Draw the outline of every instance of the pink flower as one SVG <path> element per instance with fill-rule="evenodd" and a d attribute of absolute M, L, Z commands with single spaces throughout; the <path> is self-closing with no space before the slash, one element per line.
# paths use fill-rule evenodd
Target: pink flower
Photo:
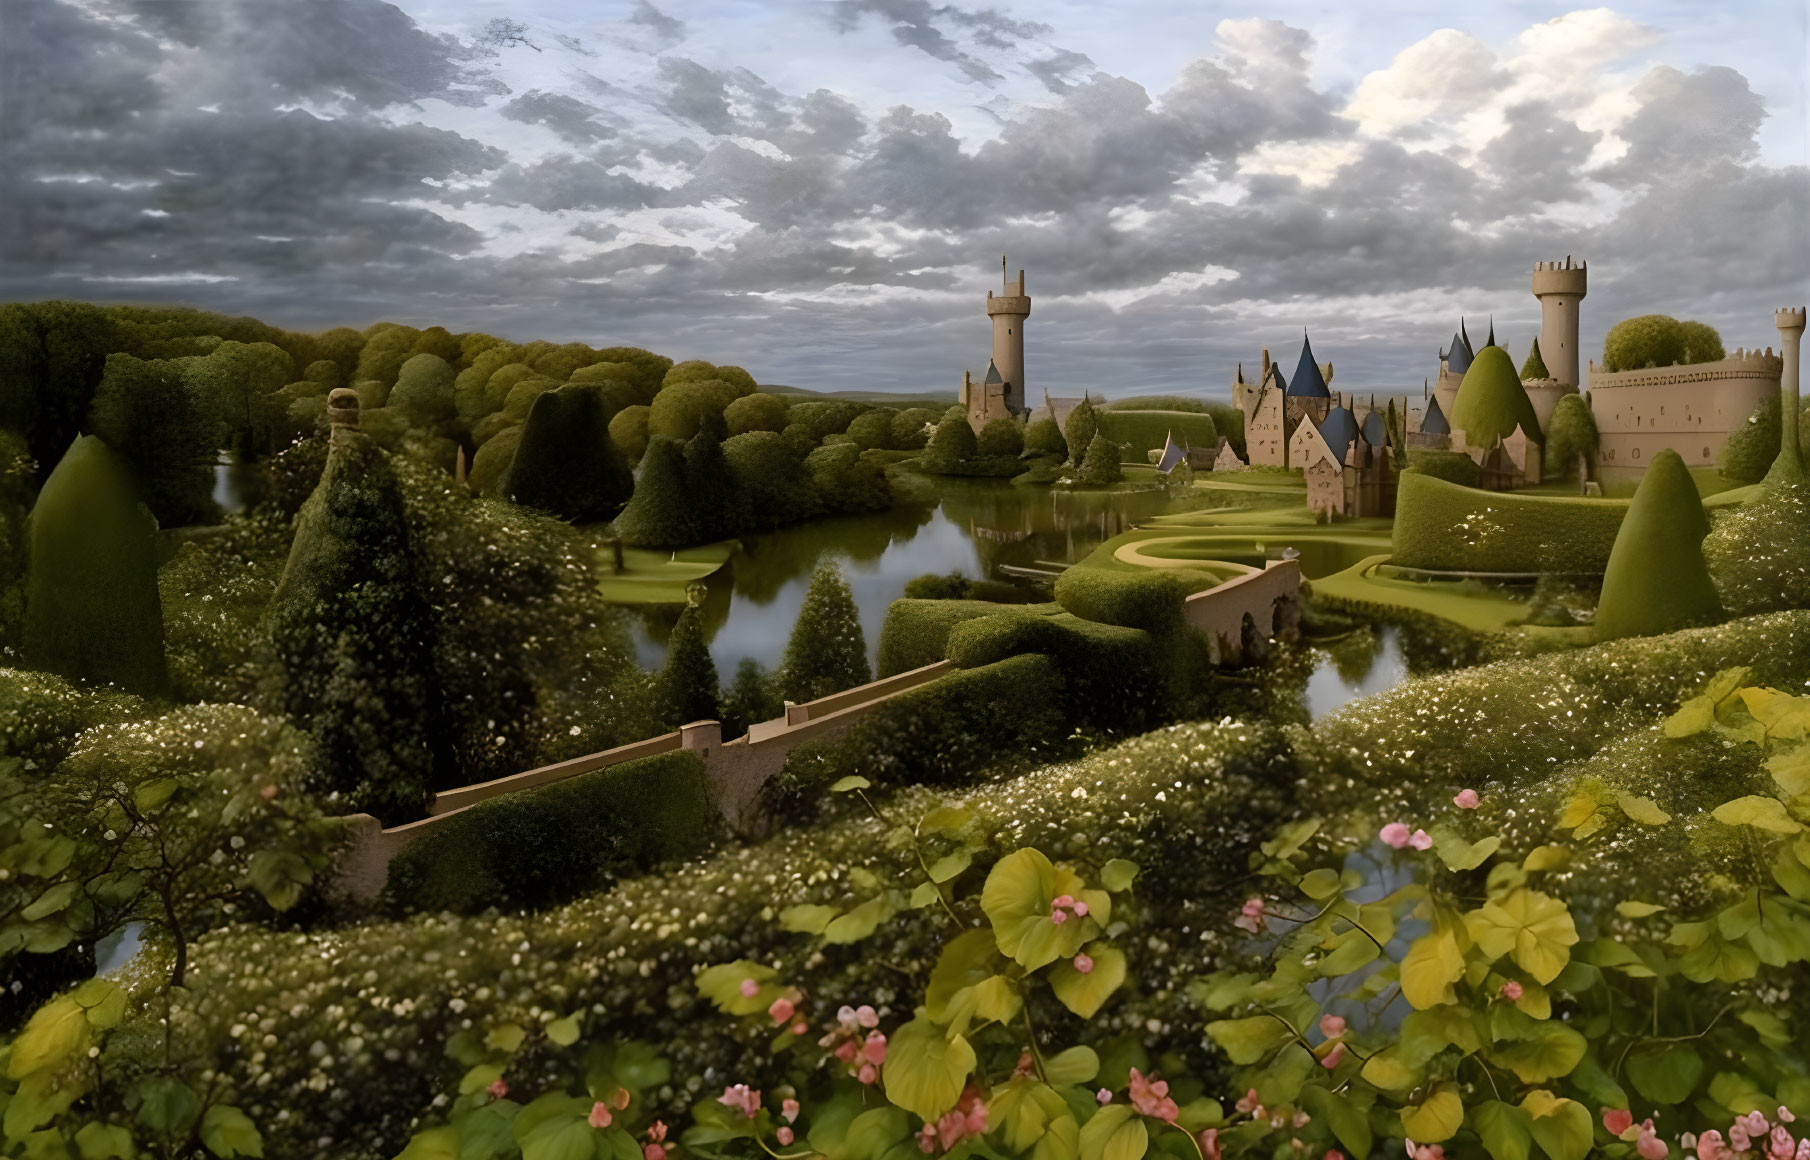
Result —
<path fill-rule="evenodd" d="M 1311 1118 L 1307 1112 L 1300 1110 L 1296 1110 L 1292 1119 L 1292 1126 L 1298 1129 L 1305 1126 L 1310 1122 Z"/>
<path fill-rule="evenodd" d="M 758 984 L 753 978 L 744 978 L 739 985 L 740 994 L 744 997 L 751 998 L 757 995 L 760 989 Z"/>
<path fill-rule="evenodd" d="M 1480 797 L 1474 789 L 1467 788 L 1460 791 L 1453 799 L 1454 804 L 1463 809 L 1477 809 L 1480 803 Z"/>
<path fill-rule="evenodd" d="M 852 1029 L 858 1026 L 857 1013 L 852 1006 L 845 1005 L 837 1011 L 837 1021 L 842 1027 Z"/>
<path fill-rule="evenodd" d="M 1408 844 L 1417 850 L 1424 851 L 1432 848 L 1433 840 L 1425 831 L 1417 829 L 1408 840 Z"/>
<path fill-rule="evenodd" d="M 1764 1136 L 1771 1129 L 1771 1123 L 1757 1110 L 1753 1110 L 1737 1120 L 1751 1137 L 1757 1137 Z"/>
<path fill-rule="evenodd" d="M 869 1033 L 860 1050 L 861 1059 L 876 1066 L 884 1064 L 887 1056 L 887 1037 L 881 1032 L 876 1030 Z"/>
<path fill-rule="evenodd" d="M 499 1077 L 490 1084 L 487 1089 L 488 1094 L 494 1099 L 502 1099 L 508 1094 L 509 1087 L 506 1081 Z"/>
<path fill-rule="evenodd" d="M 1781 1105 L 1777 1108 L 1776 1117 L 1780 1122 L 1787 1123 L 1793 1123 L 1797 1118 L 1788 1107 Z"/>
<path fill-rule="evenodd" d="M 795 1003 L 788 998 L 782 996 L 774 1001 L 768 1008 L 768 1013 L 775 1025 L 785 1023 L 792 1018 L 796 1011 Z"/>
<path fill-rule="evenodd" d="M 1730 1147 L 1736 1152 L 1745 1152 L 1749 1150 L 1751 1143 L 1750 1135 L 1741 1121 L 1737 1120 L 1730 1128 L 1728 1140 Z"/>
<path fill-rule="evenodd" d="M 279 791 L 279 787 L 273 783 L 262 787 L 259 791 L 259 796 L 265 801 L 270 801 L 275 799 L 278 795 Z"/>
<path fill-rule="evenodd" d="M 1721 1133 L 1715 1130 L 1705 1131 L 1695 1142 L 1695 1152 L 1698 1160 L 1727 1160 L 1730 1151 Z"/>
<path fill-rule="evenodd" d="M 643 1144 L 642 1153 L 645 1160 L 667 1160 L 667 1150 L 660 1144 L 654 1143 Z"/>
<path fill-rule="evenodd" d="M 1331 1014 L 1323 1014 L 1317 1022 L 1322 1035 L 1329 1039 L 1336 1039 L 1343 1035 L 1347 1029 L 1347 1021 L 1342 1017 Z"/>
<path fill-rule="evenodd" d="M 1169 1097 L 1169 1086 L 1166 1081 L 1146 1079 L 1136 1068 L 1131 1068 L 1129 1079 L 1129 1096 L 1132 1106 L 1139 1114 L 1162 1120 L 1167 1123 L 1173 1123 L 1179 1114 L 1179 1108 L 1175 1100 Z"/>
<path fill-rule="evenodd" d="M 779 1143 L 783 1146 L 788 1146 L 793 1143 L 795 1138 L 793 1130 L 790 1127 L 782 1126 L 777 1129 L 776 1136 Z"/>
<path fill-rule="evenodd" d="M 1056 897 L 1052 901 L 1052 907 L 1056 909 L 1066 909 L 1075 906 L 1075 900 L 1071 895 L 1065 894 Z"/>
<path fill-rule="evenodd" d="M 604 1101 L 599 1100 L 595 1102 L 588 1116 L 588 1124 L 595 1129 L 608 1128 L 614 1120 L 610 1109 Z"/>
<path fill-rule="evenodd" d="M 1810 1136 L 1798 1142 L 1797 1151 L 1793 1160 L 1810 1160 Z"/>
<path fill-rule="evenodd" d="M 801 1037 L 807 1034 L 809 1030 L 808 1024 L 801 1020 L 794 1023 L 790 1029 L 791 1034 Z"/>
<path fill-rule="evenodd" d="M 1204 1160 L 1222 1160 L 1220 1147 L 1218 1139 L 1218 1129 L 1210 1128 L 1200 1132 L 1199 1143 Z"/>
<path fill-rule="evenodd" d="M 917 1143 L 920 1151 L 927 1155 L 933 1153 L 936 1147 L 936 1133 L 934 1125 L 927 1123 L 920 1128 L 917 1134 Z"/>
<path fill-rule="evenodd" d="M 1068 912 L 1060 909 L 1053 909 L 1050 918 L 1052 923 L 1058 925 L 1065 923 L 1068 917 Z"/>
<path fill-rule="evenodd" d="M 782 1100 L 781 1111 L 781 1116 L 788 1124 L 795 1123 L 800 1111 L 800 1104 L 796 1099 L 789 1098 Z"/>
<path fill-rule="evenodd" d="M 754 1119 L 759 1110 L 761 1102 L 759 1091 L 750 1089 L 747 1084 L 738 1084 L 725 1088 L 723 1095 L 717 1101 L 726 1106 L 739 1111 L 748 1119 Z"/>
<path fill-rule="evenodd" d="M 978 1090 L 971 1086 L 965 1090 L 956 1108 L 946 1113 L 934 1123 L 926 1123 L 917 1134 L 918 1147 L 926 1154 L 932 1154 L 939 1146 L 945 1153 L 968 1137 L 981 1134 L 986 1130 L 988 1115 L 985 1102 Z"/>
<path fill-rule="evenodd" d="M 1665 1160 L 1669 1152 L 1669 1148 L 1657 1135 L 1649 1118 L 1642 1126 L 1636 1144 L 1636 1150 L 1643 1160 Z"/>
<path fill-rule="evenodd" d="M 1525 993 L 1522 984 L 1514 980 L 1509 980 L 1503 984 L 1500 990 L 1501 997 L 1510 1001 L 1518 1001 Z"/>
<path fill-rule="evenodd" d="M 1072 907 L 1073 913 L 1078 917 L 1086 917 L 1089 912 L 1089 905 L 1083 900 L 1077 900 Z"/>
<path fill-rule="evenodd" d="M 1346 1053 L 1346 1046 L 1343 1042 L 1339 1042 L 1334 1045 L 1333 1049 L 1320 1059 L 1320 1063 L 1323 1068 L 1330 1071 L 1336 1069 L 1343 1060 Z"/>
<path fill-rule="evenodd" d="M 1416 1160 L 1445 1160 L 1443 1146 L 1438 1144 L 1420 1145 L 1414 1145 L 1409 1141 L 1411 1150 L 1410 1155 Z"/>
<path fill-rule="evenodd" d="M 1235 1103 L 1235 1110 L 1241 1114 L 1249 1114 L 1255 1119 L 1262 1119 L 1264 1110 L 1256 1088 L 1252 1087 Z"/>
<path fill-rule="evenodd" d="M 843 1062 L 852 1064 L 859 1050 L 859 1044 L 854 1039 L 845 1039 L 835 1047 L 834 1052 L 835 1057 Z"/>
<path fill-rule="evenodd" d="M 1786 1127 L 1778 1125 L 1771 1130 L 1768 1143 L 1767 1154 L 1770 1160 L 1793 1160 L 1796 1149 L 1796 1141 Z"/>
<path fill-rule="evenodd" d="M 1632 1113 L 1625 1109 L 1604 1108 L 1601 1114 L 1601 1121 L 1610 1134 L 1618 1137 L 1632 1126 L 1633 1122 Z"/>
<path fill-rule="evenodd" d="M 663 1143 L 667 1137 L 668 1129 L 662 1120 L 654 1120 L 645 1131 L 649 1140 L 655 1143 Z"/>
<path fill-rule="evenodd" d="M 1110 1103 L 1113 1098 L 1113 1094 L 1110 1089 L 1102 1087 L 1096 1093 L 1096 1103 L 1102 1106 Z"/>
<path fill-rule="evenodd" d="M 872 1064 L 862 1064 L 857 1074 L 857 1081 L 864 1085 L 872 1085 L 878 1077 L 878 1069 Z"/>
<path fill-rule="evenodd" d="M 1234 920 L 1234 926 L 1252 933 L 1257 933 L 1265 930 L 1265 903 L 1261 897 L 1253 896 L 1242 904 L 1239 918 Z"/>
<path fill-rule="evenodd" d="M 1094 960 L 1084 953 L 1079 953 L 1072 959 L 1072 965 L 1077 972 L 1084 975 L 1091 973 L 1094 968 Z"/>
<path fill-rule="evenodd" d="M 1325 1153 L 1322 1160 L 1346 1160 L 1342 1152 L 1332 1149 Z"/>
<path fill-rule="evenodd" d="M 1378 835 L 1384 843 L 1396 849 L 1404 848 L 1408 844 L 1411 832 L 1405 824 L 1398 822 L 1393 822 L 1384 826 Z"/>
<path fill-rule="evenodd" d="M 867 1004 L 855 1009 L 855 1022 L 859 1027 L 870 1029 L 877 1027 L 879 1018 L 875 1009 Z"/>

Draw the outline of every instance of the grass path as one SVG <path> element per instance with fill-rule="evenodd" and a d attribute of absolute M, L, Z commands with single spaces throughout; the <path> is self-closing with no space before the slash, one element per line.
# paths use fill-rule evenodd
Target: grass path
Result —
<path fill-rule="evenodd" d="M 687 586 L 702 581 L 723 567 L 739 548 L 739 542 L 731 540 L 681 549 L 675 552 L 630 548 L 623 549 L 624 569 L 613 573 L 613 552 L 607 547 L 598 549 L 600 579 L 598 587 L 603 597 L 611 603 L 628 605 L 685 603 Z"/>

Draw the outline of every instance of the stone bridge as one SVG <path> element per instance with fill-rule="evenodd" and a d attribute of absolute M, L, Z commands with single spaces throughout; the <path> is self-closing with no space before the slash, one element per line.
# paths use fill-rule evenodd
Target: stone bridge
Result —
<path fill-rule="evenodd" d="M 1300 614 L 1299 595 L 1301 576 L 1298 559 L 1269 560 L 1262 569 L 1251 568 L 1206 590 L 1194 594 L 1185 600 L 1184 613 L 1188 623 L 1209 637 L 1216 662 L 1225 665 L 1244 663 L 1245 640 L 1293 639 L 1297 635 Z"/>

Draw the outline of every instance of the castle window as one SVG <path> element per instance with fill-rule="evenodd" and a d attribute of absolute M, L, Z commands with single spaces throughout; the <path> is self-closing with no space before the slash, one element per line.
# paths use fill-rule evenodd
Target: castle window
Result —
<path fill-rule="evenodd" d="M 1640 448 L 1637 446 L 1632 449 L 1631 456 L 1636 459 L 1640 458 Z"/>
<path fill-rule="evenodd" d="M 1704 447 L 1702 453 L 1703 458 L 1707 461 L 1711 458 L 1711 452 L 1708 447 Z"/>

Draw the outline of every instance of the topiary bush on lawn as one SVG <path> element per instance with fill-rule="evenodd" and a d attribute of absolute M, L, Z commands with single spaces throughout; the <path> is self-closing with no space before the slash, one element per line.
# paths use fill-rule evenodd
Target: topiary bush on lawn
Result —
<path fill-rule="evenodd" d="M 1122 571 L 1091 567 L 1072 567 L 1063 572 L 1055 583 L 1055 597 L 1065 610 L 1090 621 L 1142 629 L 1155 634 L 1172 634 L 1186 628 L 1182 605 L 1190 594 L 1212 586 L 1213 578 L 1195 572 L 1185 576 L 1176 571 Z"/>
<path fill-rule="evenodd" d="M 1603 369 L 1614 372 L 1721 360 L 1725 355 L 1719 334 L 1706 324 L 1681 321 L 1666 315 L 1652 314 L 1627 319 L 1612 326 L 1604 337 Z"/>
<path fill-rule="evenodd" d="M 1710 528 L 1697 488 L 1677 451 L 1667 448 L 1652 456 L 1619 530 L 1605 573 L 1593 629 L 1598 640 L 1658 634 L 1720 621 L 1724 613 L 1700 547 Z"/>
<path fill-rule="evenodd" d="M 609 414 L 600 387 L 585 384 L 561 387 L 537 397 L 522 427 L 517 449 L 498 487 L 502 497 L 574 522 L 599 521 L 613 515 L 634 491 L 634 476 L 608 433 Z"/>
<path fill-rule="evenodd" d="M 1399 476 L 1391 562 L 1404 567 L 1463 571 L 1588 573 L 1604 570 L 1628 506 L 1627 501 L 1607 498 L 1530 496 L 1482 491 L 1441 480 L 1415 469 Z"/>
<path fill-rule="evenodd" d="M 404 912 L 447 912 L 473 914 L 491 907 L 514 909 L 539 907 L 602 887 L 614 878 L 696 854 L 713 842 L 720 824 L 709 796 L 703 761 L 694 753 L 680 751 L 630 761 L 548 785 L 486 800 L 432 826 L 392 861 L 385 896 L 391 908 Z"/>

